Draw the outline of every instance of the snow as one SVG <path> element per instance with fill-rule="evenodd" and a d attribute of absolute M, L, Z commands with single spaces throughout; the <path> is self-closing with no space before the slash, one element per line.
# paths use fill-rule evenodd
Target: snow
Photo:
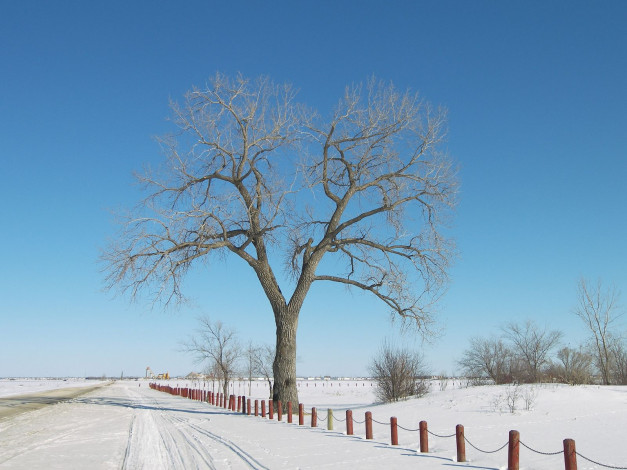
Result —
<path fill-rule="evenodd" d="M 147 380 L 117 381 L 71 400 L 0 420 L 0 469 L 118 469 L 179 469 L 196 468 L 219 469 L 379 469 L 421 468 L 425 470 L 455 467 L 492 470 L 507 468 L 507 447 L 495 453 L 482 453 L 472 447 L 493 452 L 507 442 L 509 430 L 519 430 L 521 442 L 532 449 L 546 453 L 561 452 L 564 438 L 574 438 L 579 454 L 607 465 L 627 467 L 627 451 L 621 431 L 627 421 L 627 387 L 544 385 L 467 387 L 464 381 L 434 382 L 428 396 L 392 404 L 375 404 L 374 386 L 368 381 L 299 381 L 299 397 L 308 413 L 314 405 L 319 411 L 318 429 L 310 428 L 310 416 L 306 416 L 305 426 L 298 426 L 298 417 L 294 415 L 294 424 L 272 420 L 232 412 L 204 403 L 149 389 Z M 454 434 L 456 425 L 463 424 L 465 429 L 467 463 L 456 463 L 456 438 L 429 436 L 429 453 L 419 453 L 419 432 L 399 429 L 399 446 L 390 446 L 390 416 L 398 417 L 398 425 L 408 429 L 417 429 L 421 420 L 427 420 L 430 432 L 442 436 Z M 563 454 L 542 455 L 520 446 L 520 469 L 549 470 L 564 468 Z M 174 387 L 194 386 L 211 390 L 216 384 L 173 380 L 159 382 Z M 374 440 L 365 440 L 364 411 L 371 411 L 374 419 Z M 268 390 L 264 382 L 252 382 L 252 400 L 267 398 Z M 0 390 L 4 396 L 23 394 L 22 387 L 1 381 Z M 355 436 L 347 436 L 344 420 L 347 407 L 353 410 Z M 237 382 L 231 389 L 236 395 L 248 395 L 248 383 Z M 327 431 L 326 408 L 333 408 L 334 431 Z M 579 456 L 579 470 L 602 469 Z M 506 401 L 518 395 L 515 412 L 511 413 Z M 529 410 L 525 409 L 525 395 L 530 402 Z"/>
<path fill-rule="evenodd" d="M 0 380 L 0 397 L 21 394 L 27 394 L 72 387 L 85 387 L 94 386 L 104 382 L 103 381 L 91 380 L 87 380 L 83 378 L 63 378 L 59 379 L 43 378 L 5 378 Z"/>

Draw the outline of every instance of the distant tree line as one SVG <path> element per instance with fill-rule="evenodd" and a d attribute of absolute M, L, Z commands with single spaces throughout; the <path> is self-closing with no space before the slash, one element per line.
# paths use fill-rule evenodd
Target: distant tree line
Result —
<path fill-rule="evenodd" d="M 487 337 L 473 337 L 458 362 L 464 374 L 477 379 L 489 379 L 496 384 L 515 383 L 532 383 L 549 380 L 573 384 L 597 383 L 627 385 L 627 345 L 617 323 L 622 314 L 618 306 L 619 292 L 614 288 L 605 289 L 600 282 L 593 286 L 583 278 L 578 285 L 578 301 L 573 313 L 582 320 L 588 332 L 588 341 L 577 347 L 564 346 L 561 342 L 564 336 L 561 331 L 542 327 L 530 320 L 523 323 L 509 322 L 500 328 L 500 334 Z"/>

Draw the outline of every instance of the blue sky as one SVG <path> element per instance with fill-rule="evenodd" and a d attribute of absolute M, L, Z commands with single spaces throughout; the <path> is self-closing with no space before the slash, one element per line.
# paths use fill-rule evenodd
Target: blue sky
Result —
<path fill-rule="evenodd" d="M 452 231 L 460 254 L 451 272 L 450 288 L 438 307 L 442 337 L 427 345 L 390 324 L 385 306 L 369 296 L 327 284 L 314 287 L 303 308 L 298 328 L 298 374 L 362 375 L 384 337 L 424 350 L 433 371 L 453 373 L 469 336 L 492 334 L 506 321 L 531 319 L 566 332 L 565 343 L 578 346 L 585 332 L 571 312 L 576 300 L 576 283 L 581 276 L 625 289 L 627 282 L 627 2 L 529 1 L 301 2 L 29 1 L 0 3 L 0 151 L 1 157 L 0 376 L 143 375 L 145 367 L 181 375 L 199 367 L 179 349 L 179 342 L 195 330 L 197 316 L 207 314 L 238 329 L 242 341 L 274 342 L 272 311 L 251 273 L 236 259 L 193 272 L 185 288 L 195 303 L 167 313 L 104 292 L 99 253 L 116 231 L 111 211 L 136 204 L 141 194 L 132 173 L 163 158 L 153 137 L 175 130 L 169 120 L 168 102 L 217 73 L 269 76 L 277 82 L 291 82 L 299 91 L 299 100 L 328 114 L 347 85 L 373 75 L 419 92 L 427 101 L 449 108 L 448 150 L 460 168 L 461 191 Z"/>

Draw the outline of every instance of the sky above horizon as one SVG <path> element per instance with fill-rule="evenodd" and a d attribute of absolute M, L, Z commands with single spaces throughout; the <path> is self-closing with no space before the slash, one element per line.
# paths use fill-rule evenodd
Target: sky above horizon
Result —
<path fill-rule="evenodd" d="M 145 368 L 180 376 L 201 368 L 179 345 L 196 329 L 198 316 L 207 315 L 237 329 L 241 342 L 273 343 L 274 331 L 272 312 L 252 272 L 236 259 L 193 271 L 184 287 L 194 303 L 166 312 L 105 292 L 99 254 L 117 230 L 112 212 L 136 205 L 142 194 L 132 175 L 147 164 L 157 164 L 163 158 L 154 137 L 173 131 L 168 104 L 216 74 L 268 75 L 277 83 L 290 82 L 299 91 L 298 99 L 324 114 L 331 112 L 346 86 L 373 76 L 419 92 L 426 101 L 448 108 L 449 130 L 446 148 L 459 168 L 461 188 L 451 231 L 459 254 L 450 273 L 450 287 L 438 306 L 439 337 L 428 343 L 392 324 L 386 306 L 370 296 L 328 284 L 314 285 L 299 320 L 297 374 L 304 375 L 366 376 L 369 362 L 385 338 L 423 351 L 433 373 L 457 373 L 456 362 L 472 336 L 490 336 L 505 322 L 530 320 L 564 332 L 564 345 L 579 346 L 586 332 L 573 314 L 578 280 L 582 277 L 627 290 L 627 39 L 627 3 L 620 1 L 557 1 L 275 2 L 24 1 L 0 3 L 0 108 L 4 117 L 0 132 L 2 162 L 1 187 L 0 376 L 144 375 Z"/>

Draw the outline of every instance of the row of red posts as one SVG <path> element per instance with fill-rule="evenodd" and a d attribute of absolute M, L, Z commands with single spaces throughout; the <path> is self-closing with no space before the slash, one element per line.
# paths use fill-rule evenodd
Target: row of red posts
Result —
<path fill-rule="evenodd" d="M 266 400 L 254 399 L 254 413 L 251 404 L 251 399 L 241 396 L 230 395 L 227 400 L 224 394 L 198 389 L 174 387 L 154 383 L 150 383 L 150 388 L 173 395 L 204 402 L 239 413 L 257 416 L 274 420 L 274 402 L 269 400 L 266 414 Z M 509 432 L 508 453 L 508 470 L 519 470 L 519 453 L 520 437 L 518 431 L 513 430 Z M 565 439 L 563 443 L 564 449 L 565 470 L 577 470 L 575 443 L 573 439 Z M 463 425 L 456 425 L 456 436 L 457 462 L 466 462 L 464 429 Z M 419 425 L 420 453 L 429 453 L 427 421 L 421 421 Z M 398 445 L 398 423 L 396 417 L 390 417 L 391 445 Z M 372 413 L 368 411 L 365 415 L 365 429 L 366 439 L 373 439 Z M 346 435 L 353 435 L 353 421 L 352 410 L 346 410 Z M 298 425 L 304 425 L 305 413 L 304 406 L 301 402 L 298 406 Z M 287 423 L 293 423 L 293 414 L 292 403 L 288 402 L 286 407 L 287 413 Z M 317 410 L 314 406 L 311 410 L 311 427 L 317 427 Z M 277 401 L 277 420 L 282 421 L 283 407 L 281 401 Z M 328 429 L 333 430 L 332 410 L 328 409 L 327 424 Z"/>

